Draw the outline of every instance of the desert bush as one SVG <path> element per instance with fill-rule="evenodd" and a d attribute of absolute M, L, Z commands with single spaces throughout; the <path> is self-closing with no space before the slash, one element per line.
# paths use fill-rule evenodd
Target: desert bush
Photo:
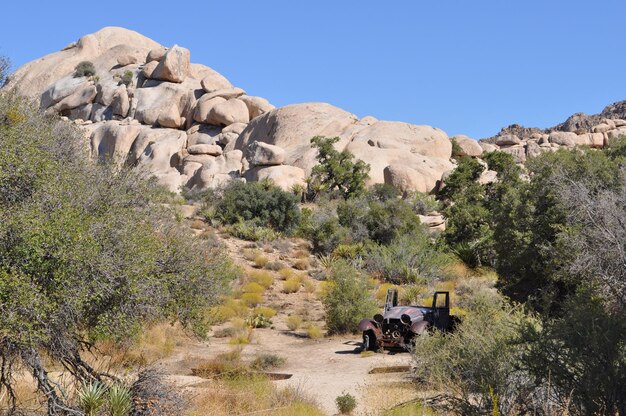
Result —
<path fill-rule="evenodd" d="M 397 188 L 392 185 L 388 184 L 374 184 L 368 189 L 367 196 L 368 199 L 377 201 L 381 202 L 385 202 L 392 199 L 397 199 L 401 194 Z"/>
<path fill-rule="evenodd" d="M 344 392 L 344 393 L 336 398 L 335 401 L 340 414 L 351 414 L 351 412 L 355 410 L 357 404 L 356 399 L 353 395 Z"/>
<path fill-rule="evenodd" d="M 434 195 L 430 195 L 425 193 L 417 192 L 417 191 L 408 195 L 406 199 L 411 206 L 414 212 L 421 215 L 425 215 L 430 212 L 437 211 L 440 209 L 440 206 Z"/>
<path fill-rule="evenodd" d="M 259 371 L 265 371 L 278 368 L 284 365 L 287 360 L 283 357 L 279 356 L 275 354 L 261 354 L 255 358 L 250 365 L 252 369 Z"/>
<path fill-rule="evenodd" d="M 323 337 L 323 332 L 321 328 L 315 325 L 311 324 L 306 328 L 306 333 L 308 338 L 313 339 L 319 339 Z"/>
<path fill-rule="evenodd" d="M 259 306 L 261 307 L 258 307 L 253 310 L 253 314 L 258 315 L 263 315 L 269 318 L 275 317 L 277 313 L 276 310 L 270 307 L 263 306 Z"/>
<path fill-rule="evenodd" d="M 299 258 L 301 259 L 296 259 L 296 260 L 293 264 L 293 268 L 297 269 L 298 270 L 306 270 L 310 267 L 309 260 L 306 258 Z"/>
<path fill-rule="evenodd" d="M 253 281 L 243 285 L 241 289 L 243 293 L 258 293 L 260 294 L 264 292 L 266 288 L 260 284 L 256 282 Z"/>
<path fill-rule="evenodd" d="M 25 100 L 3 92 L 0 96 L 0 315 L 6 318 L 0 320 L 0 355 L 4 363 L 0 380 L 11 380 L 10 369 L 19 366 L 41 375 L 39 386 L 41 394 L 46 396 L 52 413 L 69 406 L 56 386 L 48 380 L 48 366 L 63 362 L 76 378 L 77 384 L 95 382 L 93 375 L 80 353 L 95 341 L 108 340 L 125 345 L 138 339 L 144 324 L 163 321 L 179 321 L 184 328 L 204 337 L 208 324 L 207 308 L 215 304 L 237 271 L 220 248 L 209 248 L 199 239 L 194 238 L 174 219 L 174 213 L 163 204 L 172 201 L 172 195 L 140 172 L 89 161 L 83 134 L 73 126 L 42 114 Z M 43 355 L 54 358 L 45 361 Z"/>
<path fill-rule="evenodd" d="M 273 323 L 270 317 L 262 313 L 253 312 L 249 318 L 247 319 L 247 323 L 249 327 L 254 328 L 270 328 Z"/>
<path fill-rule="evenodd" d="M 437 279 L 442 279 L 446 277 L 445 267 L 450 261 L 450 257 L 444 253 L 433 244 L 425 231 L 418 229 L 411 233 L 402 235 L 396 238 L 387 245 L 376 244 L 369 246 L 365 260 L 365 266 L 367 271 L 378 276 L 388 282 L 396 284 L 411 283 L 423 284 L 432 282 Z"/>
<path fill-rule="evenodd" d="M 309 188 L 315 189 L 319 192 L 336 193 L 345 199 L 364 194 L 366 190 L 365 182 L 368 177 L 370 166 L 360 160 L 353 162 L 354 156 L 347 151 L 338 152 L 333 145 L 340 140 L 339 137 L 331 138 L 326 138 L 318 136 L 311 139 L 312 146 L 318 150 L 318 154 L 317 158 L 319 163 L 313 168 L 310 179 Z"/>
<path fill-rule="evenodd" d="M 264 226 L 260 226 L 251 221 L 241 221 L 236 223 L 225 226 L 224 231 L 237 238 L 249 241 L 271 241 L 280 238 L 281 234 L 269 228 Z"/>
<path fill-rule="evenodd" d="M 284 268 L 285 266 L 285 264 L 283 262 L 279 261 L 270 261 L 265 265 L 265 269 L 274 271 L 278 271 Z"/>
<path fill-rule="evenodd" d="M 307 215 L 307 220 L 301 224 L 300 235 L 306 238 L 311 242 L 312 248 L 314 253 L 323 254 L 331 254 L 339 244 L 348 240 L 348 232 L 345 228 L 341 226 L 337 215 L 330 209 L 323 208 L 314 211 Z"/>
<path fill-rule="evenodd" d="M 260 254 L 258 254 L 254 259 L 254 266 L 258 268 L 263 268 L 268 264 L 269 260 L 268 258 Z"/>
<path fill-rule="evenodd" d="M 162 370 L 155 367 L 149 367 L 140 371 L 135 381 L 132 385 L 130 389 L 132 397 L 133 407 L 131 415 L 135 416 L 148 414 L 152 416 L 163 416 L 175 414 L 182 414 L 186 407 L 187 403 L 176 387 L 169 384 Z"/>
<path fill-rule="evenodd" d="M 255 292 L 251 292 L 247 293 L 243 293 L 241 296 L 241 299 L 243 303 L 249 307 L 253 307 L 258 305 L 263 302 L 263 297 L 261 293 Z"/>
<path fill-rule="evenodd" d="M 289 330 L 294 331 L 298 329 L 302 326 L 303 322 L 302 318 L 299 316 L 295 315 L 291 315 L 287 317 L 286 324 Z"/>
<path fill-rule="evenodd" d="M 283 282 L 283 286 L 282 291 L 285 293 L 289 294 L 298 292 L 301 286 L 301 279 L 298 277 L 291 277 L 289 278 Z"/>
<path fill-rule="evenodd" d="M 443 410 L 459 414 L 490 414 L 494 412 L 501 414 L 510 414 L 523 413 L 534 406 L 537 392 L 528 373 L 520 369 L 521 357 L 525 348 L 521 340 L 521 330 L 527 325 L 537 325 L 537 321 L 525 314 L 522 308 L 508 305 L 504 299 L 488 292 L 483 292 L 473 298 L 466 316 L 455 332 L 446 334 L 438 333 L 416 337 L 413 352 L 417 367 L 417 376 L 425 380 L 431 388 L 446 392 L 438 401 Z"/>
<path fill-rule="evenodd" d="M 291 268 L 289 267 L 285 267 L 279 270 L 279 272 L 280 277 L 282 280 L 286 280 L 292 277 L 296 276 L 296 272 Z"/>
<path fill-rule="evenodd" d="M 96 74 L 96 70 L 92 62 L 88 61 L 83 61 L 76 65 L 74 72 L 74 77 L 86 77 L 93 76 Z"/>
<path fill-rule="evenodd" d="M 226 187 L 216 205 L 217 217 L 226 224 L 249 223 L 253 225 L 271 228 L 276 231 L 289 233 L 297 227 L 300 219 L 300 211 L 298 207 L 298 199 L 292 194 L 283 191 L 278 187 L 270 183 L 260 182 L 243 182 L 234 181 Z"/>
<path fill-rule="evenodd" d="M 250 270 L 248 273 L 248 281 L 256 283 L 266 289 L 272 286 L 274 279 L 273 275 L 269 272 L 264 270 Z"/>
<path fill-rule="evenodd" d="M 315 293 L 316 289 L 316 286 L 314 282 L 309 278 L 306 278 L 302 280 L 302 285 L 304 289 L 307 293 Z"/>
<path fill-rule="evenodd" d="M 9 73 L 9 71 L 11 64 L 8 58 L 4 57 L 5 56 L 0 56 L 0 87 L 4 86 L 7 80 Z"/>
<path fill-rule="evenodd" d="M 329 287 L 327 294 L 322 299 L 326 314 L 326 326 L 331 334 L 342 333 L 356 333 L 359 321 L 365 317 L 372 315 L 377 311 L 376 304 L 368 290 L 367 285 L 367 278 L 361 271 L 354 268 L 344 261 L 339 260 L 335 264 L 331 270 L 329 280 L 333 283 Z"/>
<path fill-rule="evenodd" d="M 120 78 L 119 85 L 124 85 L 128 87 L 133 85 L 133 79 L 134 75 L 132 71 L 128 70 L 126 70 L 122 76 Z"/>

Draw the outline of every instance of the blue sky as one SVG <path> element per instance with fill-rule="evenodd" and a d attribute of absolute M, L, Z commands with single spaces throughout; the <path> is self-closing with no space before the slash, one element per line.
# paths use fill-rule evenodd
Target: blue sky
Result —
<path fill-rule="evenodd" d="M 495 134 L 502 127 L 514 123 L 544 128 L 561 122 L 574 112 L 597 113 L 606 105 L 626 98 L 626 55 L 624 51 L 626 2 L 615 0 L 579 1 L 575 0 L 461 1 L 432 0 L 362 1 L 189 1 L 181 2 L 136 1 L 74 2 L 64 8 L 66 2 L 34 1 L 8 2 L 2 6 L 3 19 L 0 28 L 0 54 L 10 57 L 15 66 L 57 50 L 81 36 L 107 26 L 122 26 L 139 32 L 167 46 L 177 43 L 190 49 L 192 61 L 213 67 L 251 95 L 261 95 L 277 106 L 310 101 L 325 101 L 359 115 L 438 126 L 450 134 L 466 134 L 479 139 Z"/>

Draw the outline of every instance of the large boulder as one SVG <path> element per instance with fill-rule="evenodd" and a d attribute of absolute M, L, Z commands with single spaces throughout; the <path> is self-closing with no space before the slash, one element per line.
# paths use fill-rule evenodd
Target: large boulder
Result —
<path fill-rule="evenodd" d="M 208 144 L 213 145 L 219 143 L 219 137 L 222 132 L 222 128 L 217 126 L 213 126 L 201 124 L 196 124 L 187 130 L 188 141 L 186 145 L 191 146 L 199 144 Z"/>
<path fill-rule="evenodd" d="M 257 141 L 279 146 L 285 150 L 285 164 L 296 166 L 302 168 L 309 174 L 312 168 L 316 163 L 316 150 L 311 147 L 310 139 L 316 136 L 325 136 L 330 137 L 341 136 L 347 128 L 355 124 L 357 120 L 356 116 L 343 110 L 325 103 L 307 103 L 290 105 L 272 110 L 253 119 L 248 126 L 237 138 L 234 142 L 228 143 L 227 147 L 243 150 L 251 143 Z M 348 139 L 344 138 L 343 142 L 339 144 L 340 149 L 346 146 Z"/>
<path fill-rule="evenodd" d="M 225 126 L 235 123 L 247 123 L 249 120 L 249 116 L 248 109 L 244 102 L 235 98 L 219 102 L 212 106 L 211 110 L 209 112 L 207 120 L 209 124 Z"/>
<path fill-rule="evenodd" d="M 226 101 L 226 99 L 222 97 L 210 97 L 205 94 L 197 101 L 194 112 L 193 118 L 195 122 L 202 123 L 209 123 L 209 116 L 214 107 L 218 104 Z"/>
<path fill-rule="evenodd" d="M 137 163 L 139 159 L 144 153 L 148 146 L 159 141 L 169 139 L 173 142 L 175 141 L 184 143 L 187 137 L 187 135 L 183 131 L 171 129 L 143 126 L 139 134 L 133 143 L 128 153 L 127 162 L 131 166 Z"/>
<path fill-rule="evenodd" d="M 452 138 L 459 146 L 461 151 L 459 156 L 479 157 L 483 154 L 483 149 L 479 143 L 475 140 L 467 136 L 463 135 L 457 135 Z"/>
<path fill-rule="evenodd" d="M 287 165 L 282 165 L 280 166 L 261 166 L 255 167 L 246 171 L 244 176 L 249 181 L 255 181 L 270 180 L 280 188 L 286 191 L 291 191 L 296 184 L 304 188 L 306 184 L 304 169 Z"/>
<path fill-rule="evenodd" d="M 245 151 L 245 156 L 251 166 L 263 166 L 280 165 L 284 163 L 285 159 L 285 150 L 278 146 L 260 142 L 252 142 Z"/>
<path fill-rule="evenodd" d="M 77 64 L 83 61 L 89 61 L 93 63 L 98 76 L 117 66 L 118 57 L 123 55 L 136 56 L 141 62 L 149 51 L 161 45 L 136 32 L 127 29 L 116 27 L 106 27 L 96 32 L 82 37 L 72 46 L 25 64 L 12 74 L 8 83 L 8 87 L 15 87 L 20 94 L 37 100 L 42 100 L 42 94 L 47 90 L 49 86 L 62 78 L 72 75 Z"/>
<path fill-rule="evenodd" d="M 136 89 L 134 93 L 134 101 L 136 104 L 133 117 L 142 123 L 149 125 L 156 125 L 159 121 L 159 116 L 163 113 L 165 117 L 174 118 L 173 111 L 179 116 L 187 119 L 191 116 L 191 112 L 195 99 L 195 94 L 197 82 L 190 79 L 180 84 L 168 82 L 152 81 L 144 87 Z M 166 127 L 176 127 L 177 122 L 169 123 L 166 122 Z M 165 118 L 161 117 L 162 123 Z"/>
<path fill-rule="evenodd" d="M 227 152 L 220 156 L 209 159 L 204 162 L 201 168 L 197 169 L 193 177 L 189 181 L 187 186 L 192 189 L 201 189 L 214 188 L 223 185 L 232 179 L 240 177 L 242 169 L 242 152 L 238 150 Z"/>
<path fill-rule="evenodd" d="M 415 154 L 439 158 L 451 158 L 452 145 L 446 133 L 439 129 L 430 126 L 416 125 L 400 122 L 378 121 L 373 124 L 362 129 L 355 134 L 351 143 L 363 143 L 379 149 L 396 149 L 405 151 Z"/>
<path fill-rule="evenodd" d="M 90 138 L 91 152 L 93 158 L 105 159 L 111 159 L 120 164 L 124 162 L 133 144 L 141 130 L 141 126 L 137 125 L 121 125 L 116 121 L 109 121 L 102 124 L 92 133 Z"/>
<path fill-rule="evenodd" d="M 249 112 L 249 116 L 250 120 L 255 118 L 276 108 L 267 100 L 261 97 L 242 95 L 239 99 L 245 103 L 247 107 Z"/>
<path fill-rule="evenodd" d="M 52 110 L 59 113 L 79 107 L 93 102 L 97 94 L 97 90 L 94 84 L 90 83 L 83 84 L 68 96 L 62 99 L 52 107 Z"/>
<path fill-rule="evenodd" d="M 170 49 L 169 49 L 151 74 L 151 78 L 166 81 L 177 83 L 181 83 L 189 76 L 190 70 L 190 53 L 188 49 L 175 45 Z"/>
<path fill-rule="evenodd" d="M 495 141 L 496 145 L 501 147 L 506 146 L 511 146 L 518 145 L 522 143 L 522 141 L 517 135 L 511 134 L 505 134 L 498 136 Z"/>
<path fill-rule="evenodd" d="M 43 93 L 41 97 L 40 104 L 41 108 L 45 109 L 57 103 L 63 99 L 73 94 L 75 91 L 83 89 L 91 83 L 84 77 L 75 77 L 71 75 L 59 80 L 48 87 Z"/>
<path fill-rule="evenodd" d="M 548 138 L 549 142 L 562 146 L 568 147 L 570 148 L 575 146 L 576 144 L 577 137 L 576 133 L 570 132 L 555 131 L 550 133 Z"/>

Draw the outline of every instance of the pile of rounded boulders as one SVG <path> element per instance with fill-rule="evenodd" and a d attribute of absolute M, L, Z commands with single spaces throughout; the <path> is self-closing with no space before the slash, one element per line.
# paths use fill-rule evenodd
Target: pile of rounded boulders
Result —
<path fill-rule="evenodd" d="M 456 166 L 451 156 L 453 143 L 444 131 L 430 126 L 379 120 L 370 116 L 362 118 L 326 103 L 304 103 L 275 108 L 264 98 L 248 95 L 243 89 L 235 87 L 223 76 L 207 66 L 191 63 L 189 50 L 177 45 L 167 48 L 135 32 L 123 28 L 107 27 L 93 34 L 87 35 L 59 51 L 25 65 L 12 75 L 6 87 L 37 100 L 42 109 L 74 121 L 84 129 L 94 159 L 111 159 L 120 165 L 135 166 L 155 176 L 172 191 L 178 192 L 182 186 L 198 190 L 220 186 L 233 180 L 271 180 L 286 190 L 304 186 L 317 160 L 317 151 L 310 143 L 314 136 L 337 137 L 336 150 L 346 150 L 370 165 L 368 184 L 383 183 L 392 184 L 404 192 L 416 191 L 429 192 L 437 188 Z M 494 138 L 478 142 L 464 135 L 454 136 L 463 156 L 478 158 L 484 153 L 499 150 L 509 153 L 520 163 L 530 156 L 562 147 L 570 147 L 583 144 L 598 147 L 604 146 L 609 138 L 626 132 L 626 121 L 606 118 L 596 119 L 581 116 L 566 123 L 568 129 L 576 127 L 577 131 L 544 131 L 512 126 Z M 85 61 L 92 62 L 96 74 L 75 77 L 75 65 Z M 479 180 L 486 182 L 495 180 L 495 172 L 485 171 Z M 582 125 L 590 127 L 581 132 Z"/>

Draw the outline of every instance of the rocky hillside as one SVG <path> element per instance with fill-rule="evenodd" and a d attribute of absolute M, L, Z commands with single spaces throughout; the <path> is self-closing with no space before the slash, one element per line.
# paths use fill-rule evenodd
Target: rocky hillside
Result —
<path fill-rule="evenodd" d="M 249 95 L 243 90 L 234 86 L 223 76 L 207 66 L 190 63 L 190 51 L 177 45 L 167 48 L 135 32 L 122 28 L 108 27 L 83 37 L 59 51 L 24 65 L 13 74 L 6 86 L 34 99 L 45 111 L 66 117 L 82 127 L 89 142 L 92 159 L 112 158 L 118 162 L 147 170 L 173 191 L 179 191 L 182 186 L 198 190 L 217 186 L 232 180 L 256 181 L 269 178 L 285 189 L 304 183 L 316 161 L 316 150 L 311 147 L 310 139 L 317 135 L 342 138 L 336 145 L 340 149 L 346 149 L 371 166 L 369 183 L 389 183 L 403 190 L 431 191 L 446 173 L 454 169 L 451 140 L 442 130 L 429 126 L 378 120 L 370 115 L 361 119 L 350 113 L 326 103 L 304 103 L 275 108 L 264 98 Z M 622 103 L 598 116 L 575 115 L 562 125 L 547 131 L 510 126 L 493 138 L 478 142 L 465 136 L 454 137 L 464 154 L 477 158 L 484 152 L 499 149 L 512 154 L 518 162 L 542 151 L 582 144 L 602 147 L 610 136 L 626 129 L 626 121 L 620 120 L 625 108 Z M 82 63 L 82 71 L 75 70 Z"/>
<path fill-rule="evenodd" d="M 553 127 L 544 129 L 534 128 L 528 128 L 515 124 L 504 128 L 495 136 L 481 140 L 480 144 L 482 148 L 487 150 L 496 149 L 512 154 L 518 163 L 523 163 L 527 158 L 545 151 L 553 151 L 561 147 L 571 148 L 581 144 L 595 148 L 601 148 L 607 145 L 609 139 L 626 134 L 626 101 L 620 101 L 606 107 L 600 114 L 592 115 L 587 115 L 583 113 L 575 113 L 564 122 Z"/>

